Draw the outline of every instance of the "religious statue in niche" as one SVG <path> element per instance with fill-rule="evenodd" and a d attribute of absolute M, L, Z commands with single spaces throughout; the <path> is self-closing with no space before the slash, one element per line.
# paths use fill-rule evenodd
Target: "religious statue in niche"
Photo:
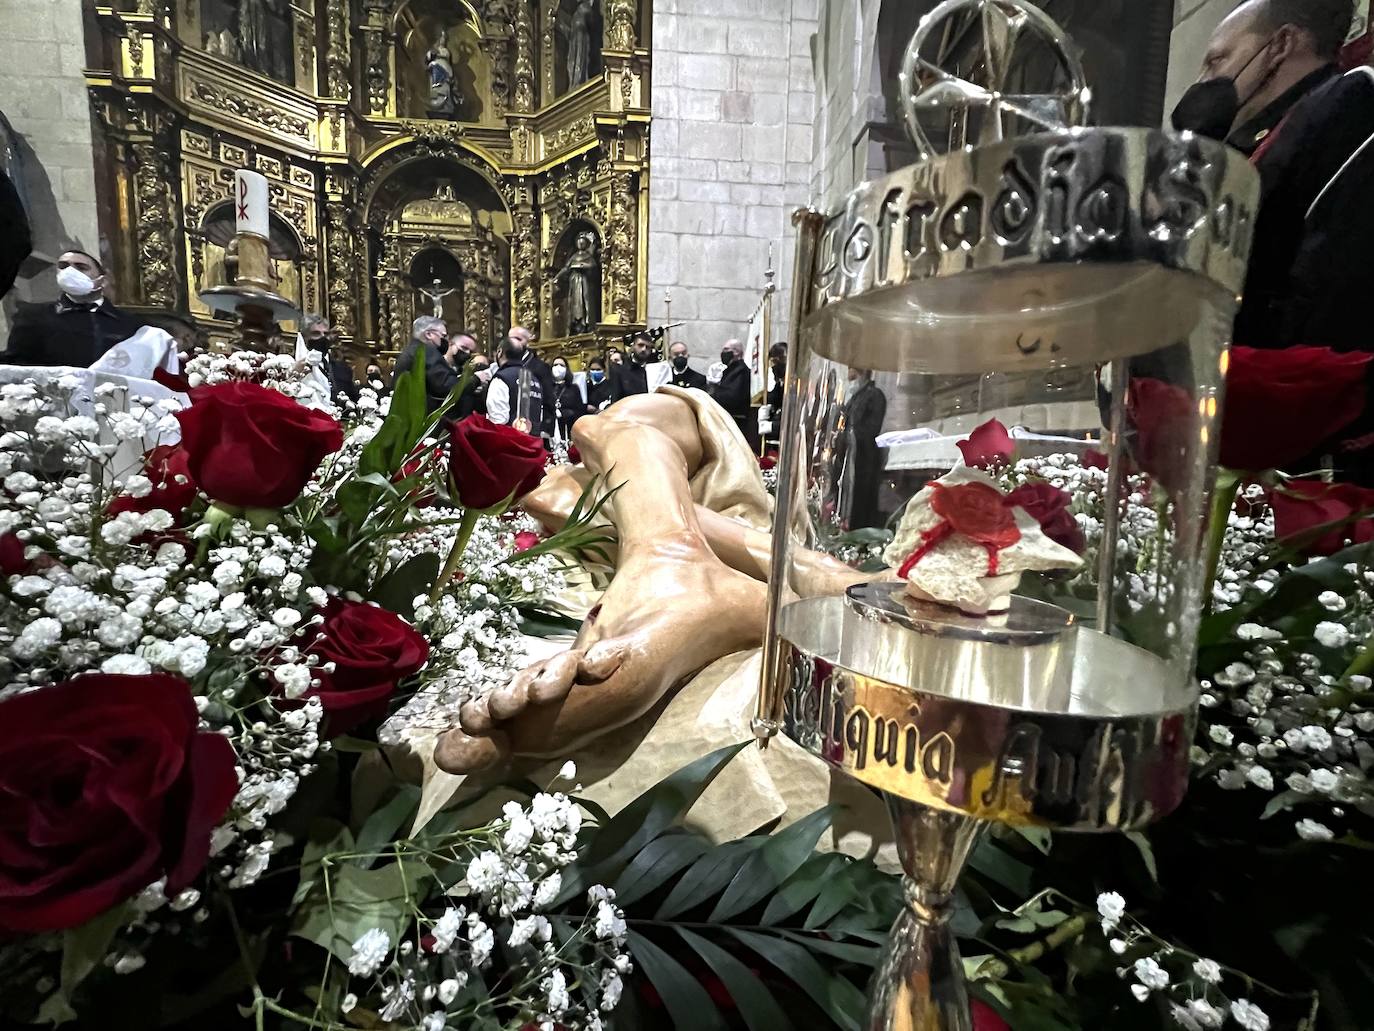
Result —
<path fill-rule="evenodd" d="M 595 236 L 590 232 L 583 231 L 578 235 L 575 250 L 554 277 L 555 286 L 566 279 L 566 288 L 563 313 L 569 335 L 586 332 L 593 328 L 599 317 L 599 304 L 600 288 L 599 263 L 595 249 Z"/>
<path fill-rule="evenodd" d="M 576 4 L 569 19 L 566 32 L 566 61 L 569 91 L 587 81 L 591 74 L 593 45 L 593 37 L 596 27 L 596 14 L 594 0 L 576 0 Z"/>
<path fill-rule="evenodd" d="M 429 92 L 427 102 L 427 112 L 430 117 L 450 118 L 456 115 L 460 102 L 460 97 L 457 89 L 451 53 L 442 38 L 426 54 Z"/>
<path fill-rule="evenodd" d="M 238 43 L 245 65 L 278 81 L 286 81 L 289 77 L 290 33 L 288 0 L 239 0 L 238 13 Z"/>

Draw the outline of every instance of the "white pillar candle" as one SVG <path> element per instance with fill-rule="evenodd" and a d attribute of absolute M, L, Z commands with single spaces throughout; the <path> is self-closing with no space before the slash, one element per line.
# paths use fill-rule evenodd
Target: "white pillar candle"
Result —
<path fill-rule="evenodd" d="M 235 172 L 235 227 L 237 232 L 254 234 L 266 240 L 269 236 L 269 201 L 268 180 L 262 175 L 253 171 L 240 169 Z"/>

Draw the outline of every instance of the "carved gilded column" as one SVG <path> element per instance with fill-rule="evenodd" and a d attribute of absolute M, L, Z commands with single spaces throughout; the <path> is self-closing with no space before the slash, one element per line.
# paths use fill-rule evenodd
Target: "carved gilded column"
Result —
<path fill-rule="evenodd" d="M 357 325 L 357 314 L 355 302 L 356 261 L 353 244 L 354 236 L 349 216 L 349 208 L 343 199 L 328 202 L 326 212 L 327 300 L 330 320 L 334 327 L 344 336 L 354 336 Z"/>
<path fill-rule="evenodd" d="M 611 306 L 616 321 L 624 324 L 637 323 L 637 279 L 636 270 L 638 218 L 638 201 L 634 173 L 617 171 L 611 178 L 610 258 L 609 262 Z"/>
<path fill-rule="evenodd" d="M 636 43 L 635 10 L 634 0 L 609 0 L 606 37 L 606 47 L 611 50 L 629 52 L 634 50 Z"/>
<path fill-rule="evenodd" d="M 518 112 L 532 112 L 535 105 L 535 80 L 536 72 L 534 48 L 535 29 L 528 0 L 517 0 L 515 16 L 515 73 L 514 110 Z"/>
<path fill-rule="evenodd" d="M 391 89 L 391 60 L 390 47 L 391 41 L 387 28 L 389 2 L 385 0 L 365 0 L 366 23 L 363 27 L 364 53 L 364 78 L 367 97 L 367 111 L 374 115 L 387 115 Z"/>
<path fill-rule="evenodd" d="M 326 84 L 328 95 L 333 98 L 349 100 L 352 94 L 350 73 L 351 57 L 349 24 L 350 12 L 350 0 L 328 0 L 326 10 L 328 46 L 326 57 L 327 79 Z"/>
<path fill-rule="evenodd" d="M 151 139 L 131 144 L 131 153 L 135 166 L 135 192 L 137 203 L 137 267 L 143 303 L 148 306 L 175 309 L 178 304 L 175 240 L 177 235 L 177 221 L 171 186 L 176 180 L 167 161 L 168 149 L 166 144 Z"/>
<path fill-rule="evenodd" d="M 539 317 L 538 288 L 540 264 L 538 246 L 537 221 L 532 207 L 524 207 L 514 212 L 515 234 L 512 263 L 512 271 L 514 302 L 514 321 L 533 330 L 540 325 Z"/>

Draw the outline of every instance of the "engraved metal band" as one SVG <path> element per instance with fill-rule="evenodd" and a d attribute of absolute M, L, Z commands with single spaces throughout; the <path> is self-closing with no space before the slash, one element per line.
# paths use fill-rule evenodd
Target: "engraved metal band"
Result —
<path fill-rule="evenodd" d="M 779 685 L 783 700 L 783 730 L 793 741 L 838 769 L 880 790 L 938 809 L 985 820 L 1080 831 L 1127 830 L 1145 826 L 1176 808 L 1185 791 L 1195 711 L 1187 690 L 1155 656 L 1091 630 L 1077 630 L 1072 681 L 1053 704 L 1031 693 L 1016 699 L 973 700 L 952 690 L 950 671 L 968 670 L 971 682 L 984 684 L 987 661 L 1013 660 L 1004 644 L 980 651 L 974 643 L 928 638 L 919 646 L 934 648 L 915 666 L 900 658 L 915 679 L 930 679 L 930 689 L 893 683 L 857 672 L 849 665 L 865 665 L 891 648 L 904 649 L 912 634 L 888 636 L 883 622 L 855 621 L 841 598 L 815 598 L 788 605 L 780 641 Z"/>
<path fill-rule="evenodd" d="M 1233 294 L 1241 290 L 1258 201 L 1259 177 L 1244 156 L 1220 143 L 1188 133 L 1132 128 L 1078 128 L 1027 136 L 935 157 L 859 186 L 827 221 L 811 279 L 810 306 L 814 313 L 881 291 L 970 272 L 1071 263 L 1147 263 L 1202 275 Z"/>

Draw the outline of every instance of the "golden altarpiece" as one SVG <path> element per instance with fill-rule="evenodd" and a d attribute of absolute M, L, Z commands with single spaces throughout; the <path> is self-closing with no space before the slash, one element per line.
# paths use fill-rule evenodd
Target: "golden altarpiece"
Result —
<path fill-rule="evenodd" d="M 279 292 L 305 311 L 324 311 L 340 330 L 351 358 L 393 353 L 405 344 L 413 317 L 440 312 L 454 330 L 464 326 L 488 344 L 513 323 L 536 330 L 542 347 L 584 352 L 645 323 L 647 264 L 650 4 L 639 0 L 122 0 L 87 6 L 87 78 L 96 117 L 101 224 L 124 305 L 138 311 L 176 314 L 193 322 L 213 341 L 228 340 L 234 328 L 199 301 L 199 291 L 231 280 L 224 262 L 234 234 L 234 169 L 253 168 L 269 178 L 272 209 L 270 250 Z"/>

